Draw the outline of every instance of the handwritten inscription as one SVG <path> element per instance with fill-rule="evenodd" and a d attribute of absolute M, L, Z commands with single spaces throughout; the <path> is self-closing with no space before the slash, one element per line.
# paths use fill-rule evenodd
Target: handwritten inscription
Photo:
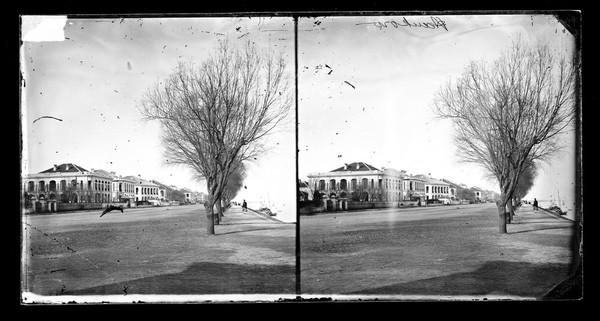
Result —
<path fill-rule="evenodd" d="M 376 27 L 380 30 L 384 28 L 397 28 L 404 27 L 415 28 L 436 29 L 441 28 L 448 32 L 446 22 L 439 17 L 430 17 L 430 19 L 426 21 L 420 21 L 413 19 L 410 20 L 405 17 L 403 17 L 401 21 L 389 20 L 381 22 L 382 21 L 375 21 L 371 22 L 359 23 L 356 25 L 371 24 Z"/>

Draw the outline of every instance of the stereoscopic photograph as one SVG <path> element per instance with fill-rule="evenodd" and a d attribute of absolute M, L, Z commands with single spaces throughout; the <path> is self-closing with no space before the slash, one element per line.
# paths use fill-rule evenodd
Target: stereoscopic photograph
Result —
<path fill-rule="evenodd" d="M 24 15 L 20 16 L 21 252 L 21 305 L 293 302 L 522 301 L 581 300 L 583 296 L 581 137 L 581 12 L 299 12 L 174 15 Z"/>

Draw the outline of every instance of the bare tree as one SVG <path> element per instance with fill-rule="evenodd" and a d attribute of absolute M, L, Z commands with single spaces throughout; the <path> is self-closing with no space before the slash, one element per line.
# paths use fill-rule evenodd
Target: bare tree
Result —
<path fill-rule="evenodd" d="M 491 64 L 484 62 L 470 62 L 461 77 L 454 82 L 450 81 L 438 91 L 434 103 L 434 109 L 439 117 L 452 120 L 455 131 L 455 141 L 462 161 L 481 165 L 489 174 L 496 178 L 501 192 L 497 205 L 499 216 L 499 233 L 506 233 L 506 205 L 512 199 L 519 179 L 528 161 L 548 161 L 561 147 L 559 138 L 573 119 L 575 102 L 574 87 L 575 74 L 572 61 L 565 58 L 557 58 L 548 46 L 540 44 L 530 47 L 524 45 L 518 40 L 514 40 L 509 50 L 503 52 L 500 58 Z"/>
<path fill-rule="evenodd" d="M 240 164 L 261 154 L 261 140 L 276 129 L 285 118 L 291 106 L 291 96 L 289 90 L 289 78 L 283 56 L 276 57 L 271 51 L 260 51 L 249 42 L 240 50 L 232 47 L 226 42 L 221 42 L 217 50 L 208 58 L 198 66 L 191 62 L 178 64 L 170 76 L 147 91 L 139 109 L 146 120 L 158 120 L 162 127 L 162 142 L 169 164 L 187 166 L 199 177 L 206 182 L 208 195 L 205 207 L 207 218 L 207 234 L 214 234 L 214 205 L 221 201 L 222 194 L 230 175 Z"/>
<path fill-rule="evenodd" d="M 246 167 L 242 162 L 230 175 L 223 191 L 222 198 L 225 204 L 229 204 L 230 201 L 236 197 L 238 193 L 244 185 L 244 181 L 246 177 Z M 222 221 L 223 212 L 222 208 L 218 210 L 218 222 Z"/>
<path fill-rule="evenodd" d="M 523 170 L 518 178 L 514 193 L 512 199 L 508 203 L 509 215 L 507 219 L 507 223 L 511 223 L 513 219 L 515 207 L 519 204 L 522 198 L 525 197 L 532 187 L 533 187 L 535 179 L 537 176 L 537 171 L 538 169 L 536 163 L 530 161 L 525 163 Z"/>

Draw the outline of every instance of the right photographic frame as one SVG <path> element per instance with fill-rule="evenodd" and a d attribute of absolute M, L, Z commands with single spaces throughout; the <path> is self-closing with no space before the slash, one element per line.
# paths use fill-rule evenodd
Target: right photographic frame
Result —
<path fill-rule="evenodd" d="M 581 102 L 581 11 L 558 12 L 459 13 L 360 13 L 299 17 L 297 24 L 297 108 L 299 260 L 300 281 L 297 287 L 303 298 L 331 297 L 341 300 L 513 300 L 582 299 Z"/>

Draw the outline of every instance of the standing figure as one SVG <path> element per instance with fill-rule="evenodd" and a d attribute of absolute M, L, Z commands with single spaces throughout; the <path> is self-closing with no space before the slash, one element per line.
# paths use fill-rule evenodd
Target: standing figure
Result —
<path fill-rule="evenodd" d="M 536 211 L 538 210 L 538 202 L 536 198 L 534 198 L 533 205 L 533 210 Z"/>
<path fill-rule="evenodd" d="M 244 198 L 242 205 L 242 210 L 243 212 L 247 212 L 247 204 Z"/>

